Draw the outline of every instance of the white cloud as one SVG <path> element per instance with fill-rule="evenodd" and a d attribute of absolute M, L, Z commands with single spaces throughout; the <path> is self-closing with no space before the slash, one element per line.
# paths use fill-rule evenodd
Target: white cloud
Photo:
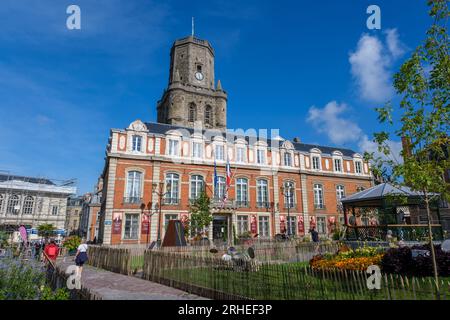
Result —
<path fill-rule="evenodd" d="M 340 144 L 347 142 L 356 142 L 362 133 L 361 128 L 356 123 L 344 118 L 346 111 L 348 114 L 349 108 L 346 104 L 339 104 L 335 101 L 331 101 L 323 108 L 318 108 L 313 106 L 309 109 L 307 121 L 311 123 L 315 127 L 318 132 L 327 134 L 328 137 L 333 143 Z"/>
<path fill-rule="evenodd" d="M 362 135 L 358 144 L 358 148 L 363 152 L 374 153 L 375 157 L 381 157 L 386 160 L 386 159 L 393 160 L 400 163 L 402 162 L 401 152 L 402 150 L 402 146 L 401 142 L 389 140 L 387 142 L 388 147 L 389 145 L 392 154 L 388 157 L 378 151 L 378 144 L 370 140 L 366 134 Z"/>
<path fill-rule="evenodd" d="M 381 103 L 385 102 L 391 98 L 394 92 L 391 82 L 391 69 L 393 62 L 405 52 L 404 46 L 400 41 L 396 29 L 389 29 L 385 32 L 386 36 L 386 45 L 378 37 L 365 34 L 362 35 L 357 45 L 356 51 L 350 53 L 349 61 L 351 65 L 351 72 L 356 81 L 358 87 L 362 98 L 370 102 Z"/>
<path fill-rule="evenodd" d="M 394 59 L 400 57 L 404 54 L 406 49 L 403 43 L 401 42 L 400 42 L 398 34 L 397 29 L 389 29 L 385 31 L 387 47 L 390 53 Z"/>
<path fill-rule="evenodd" d="M 357 144 L 360 153 L 366 152 L 374 152 L 376 156 L 381 156 L 386 159 L 386 157 L 379 152 L 376 143 L 370 140 L 356 122 L 348 119 L 347 115 L 351 108 L 344 103 L 339 104 L 335 101 L 330 101 L 325 107 L 321 108 L 313 106 L 309 109 L 308 114 L 307 122 L 311 123 L 319 133 L 326 134 L 329 140 L 335 144 L 343 144 L 349 142 L 353 142 Z M 396 161 L 401 162 L 400 154 L 402 147 L 401 142 L 398 142 L 389 140 L 388 142 L 393 156 Z"/>

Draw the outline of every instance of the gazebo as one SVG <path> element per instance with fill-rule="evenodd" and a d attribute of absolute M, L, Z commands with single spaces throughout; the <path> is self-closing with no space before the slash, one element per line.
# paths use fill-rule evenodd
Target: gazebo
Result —
<path fill-rule="evenodd" d="M 388 183 L 383 183 L 354 194 L 341 200 L 344 214 L 345 228 L 345 238 L 348 240 L 381 240 L 385 241 L 389 229 L 392 233 L 392 236 L 400 240 L 411 241 L 416 241 L 425 240 L 428 236 L 428 227 L 427 220 L 420 219 L 420 217 L 426 215 L 425 207 L 420 193 L 414 191 L 407 187 L 398 187 Z M 442 239 L 443 234 L 441 225 L 438 201 L 431 207 L 432 213 L 432 227 L 433 237 L 436 241 Z"/>

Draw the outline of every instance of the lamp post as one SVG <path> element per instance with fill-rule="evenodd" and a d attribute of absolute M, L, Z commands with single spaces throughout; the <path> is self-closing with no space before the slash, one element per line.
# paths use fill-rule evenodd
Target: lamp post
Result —
<path fill-rule="evenodd" d="M 158 209 L 158 224 L 157 243 L 157 247 L 160 248 L 161 244 L 161 225 L 162 211 L 163 199 L 167 192 L 164 191 L 164 182 L 161 182 L 157 183 L 153 183 L 152 188 L 153 186 L 152 192 L 157 195 L 158 199 L 156 206 L 158 206 L 157 211 Z M 171 190 L 170 189 L 170 183 L 167 183 L 167 189 Z"/>
<path fill-rule="evenodd" d="M 150 234 L 150 221 L 151 215 L 152 217 L 154 213 L 151 213 L 152 202 L 148 202 L 147 207 L 147 213 L 144 212 L 146 207 L 145 203 L 142 203 L 141 205 L 141 209 L 142 215 L 147 217 L 147 241 L 146 241 L 148 246 L 149 242 Z"/>
<path fill-rule="evenodd" d="M 287 198 L 287 222 L 288 227 L 287 229 L 288 235 L 290 238 L 291 234 L 291 230 L 290 211 L 291 203 L 290 199 L 291 197 L 291 193 L 293 188 L 290 184 L 286 185 L 286 184 L 280 188 L 281 190 L 282 195 L 286 198 L 285 199 Z"/>

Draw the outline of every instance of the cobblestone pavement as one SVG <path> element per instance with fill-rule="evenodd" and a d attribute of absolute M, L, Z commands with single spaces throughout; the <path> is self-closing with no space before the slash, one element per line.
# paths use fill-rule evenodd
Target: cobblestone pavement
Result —
<path fill-rule="evenodd" d="M 201 297 L 173 288 L 132 276 L 127 276 L 88 266 L 84 266 L 83 269 L 81 282 L 83 287 L 87 288 L 94 294 L 105 300 L 205 300 L 205 298 Z M 73 258 L 66 258 L 66 261 L 62 261 L 58 262 L 58 266 L 65 270 L 69 265 L 74 264 Z"/>

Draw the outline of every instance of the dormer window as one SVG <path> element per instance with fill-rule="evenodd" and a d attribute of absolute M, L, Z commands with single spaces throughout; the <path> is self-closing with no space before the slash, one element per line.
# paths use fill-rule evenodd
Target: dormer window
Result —
<path fill-rule="evenodd" d="M 334 159 L 334 171 L 338 172 L 342 172 L 342 163 L 341 159 Z"/>
<path fill-rule="evenodd" d="M 286 166 L 290 166 L 288 167 L 292 166 L 292 157 L 290 153 L 286 152 L 285 154 L 284 152 L 284 165 Z"/>
<path fill-rule="evenodd" d="M 202 158 L 202 143 L 198 142 L 193 142 L 192 155 L 195 158 Z"/>
<path fill-rule="evenodd" d="M 266 163 L 265 154 L 265 150 L 261 149 L 258 149 L 257 152 L 257 163 L 260 164 L 264 164 Z"/>
<path fill-rule="evenodd" d="M 237 147 L 236 150 L 236 161 L 240 163 L 246 162 L 245 161 L 245 148 L 243 147 Z"/>
<path fill-rule="evenodd" d="M 178 156 L 179 154 L 179 140 L 169 139 L 169 147 L 168 154 L 172 156 Z"/>
<path fill-rule="evenodd" d="M 313 156 L 312 159 L 312 166 L 313 170 L 320 170 L 320 157 L 316 156 Z"/>
<path fill-rule="evenodd" d="M 361 161 L 356 161 L 355 164 L 355 170 L 356 174 L 361 174 L 362 172 L 362 165 Z"/>
<path fill-rule="evenodd" d="M 142 141 L 142 137 L 138 135 L 133 135 L 132 140 L 132 151 L 139 152 L 141 152 Z"/>
<path fill-rule="evenodd" d="M 216 145 L 215 150 L 215 159 L 218 160 L 224 160 L 224 146 L 222 145 Z"/>

